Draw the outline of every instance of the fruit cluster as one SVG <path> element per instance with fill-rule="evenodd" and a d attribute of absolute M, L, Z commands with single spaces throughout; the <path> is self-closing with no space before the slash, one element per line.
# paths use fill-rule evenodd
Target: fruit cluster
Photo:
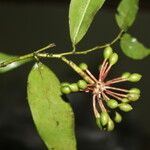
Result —
<path fill-rule="evenodd" d="M 64 94 L 70 94 L 72 92 L 77 92 L 83 90 L 87 88 L 87 84 L 86 81 L 82 80 L 80 80 L 76 83 L 71 83 L 71 84 L 67 82 L 61 83 L 61 92 Z"/>
<path fill-rule="evenodd" d="M 137 73 L 132 73 L 126 72 L 124 73 L 119 77 L 106 81 L 106 78 L 112 66 L 117 63 L 118 59 L 118 54 L 113 52 L 112 47 L 108 47 L 104 49 L 104 60 L 100 68 L 99 74 L 99 78 L 97 80 L 88 69 L 88 68 L 87 64 L 83 63 L 82 62 L 79 66 L 86 74 L 92 81 L 92 83 L 88 83 L 84 80 L 80 80 L 76 83 L 68 84 L 70 83 L 62 83 L 61 85 L 61 89 L 62 93 L 67 94 L 71 93 L 72 92 L 76 92 L 81 91 L 88 92 L 92 93 L 93 97 L 92 101 L 93 103 L 93 109 L 96 120 L 96 122 L 99 128 L 109 131 L 113 130 L 115 126 L 114 121 L 119 124 L 122 120 L 122 115 L 117 111 L 122 111 L 127 112 L 131 111 L 133 109 L 130 103 L 138 100 L 140 96 L 140 90 L 137 88 L 132 88 L 129 90 L 112 86 L 114 84 L 128 81 L 131 82 L 137 82 L 141 79 L 141 75 Z"/>

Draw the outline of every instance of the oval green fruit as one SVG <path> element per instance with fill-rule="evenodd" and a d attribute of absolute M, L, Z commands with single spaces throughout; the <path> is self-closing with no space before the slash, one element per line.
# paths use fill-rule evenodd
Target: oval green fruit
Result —
<path fill-rule="evenodd" d="M 88 67 L 86 63 L 81 63 L 80 62 L 79 66 L 84 72 L 87 68 L 88 70 Z"/>
<path fill-rule="evenodd" d="M 108 59 L 111 55 L 113 52 L 112 48 L 109 46 L 104 49 L 104 53 L 103 54 L 105 59 Z"/>
<path fill-rule="evenodd" d="M 119 109 L 125 112 L 128 112 L 132 110 L 133 109 L 131 105 L 126 103 L 122 103 L 120 104 L 119 105 Z"/>
<path fill-rule="evenodd" d="M 78 92 L 79 90 L 78 84 L 77 83 L 73 83 L 69 85 L 70 88 L 72 92 Z"/>
<path fill-rule="evenodd" d="M 124 79 L 128 79 L 130 77 L 131 73 L 127 72 L 124 72 L 121 77 Z"/>
<path fill-rule="evenodd" d="M 137 73 L 133 73 L 133 75 L 132 73 L 128 79 L 130 82 L 138 82 L 142 77 L 143 76 Z"/>
<path fill-rule="evenodd" d="M 115 129 L 114 128 L 115 126 L 113 121 L 109 118 L 107 126 L 107 131 L 111 131 Z"/>
<path fill-rule="evenodd" d="M 86 89 L 87 88 L 87 84 L 86 81 L 82 80 L 79 80 L 78 83 L 77 83 L 79 88 L 82 89 Z"/>
<path fill-rule="evenodd" d="M 118 107 L 118 102 L 116 100 L 112 99 L 111 99 L 107 101 L 107 106 L 112 109 L 114 109 Z"/>
<path fill-rule="evenodd" d="M 64 94 L 70 94 L 71 92 L 71 90 L 69 86 L 62 86 L 61 88 L 61 92 Z"/>
<path fill-rule="evenodd" d="M 115 115 L 114 120 L 116 123 L 120 123 L 122 120 L 122 116 L 117 112 L 115 112 Z"/>
<path fill-rule="evenodd" d="M 129 93 L 140 94 L 141 93 L 140 89 L 136 88 L 131 88 L 129 91 Z"/>
<path fill-rule="evenodd" d="M 100 116 L 100 120 L 103 127 L 104 126 L 108 123 L 109 117 L 108 113 L 106 112 L 101 112 Z"/>
<path fill-rule="evenodd" d="M 109 63 L 112 65 L 116 64 L 118 60 L 118 54 L 117 53 L 113 53 L 113 55 L 112 53 L 109 59 Z"/>
<path fill-rule="evenodd" d="M 136 101 L 140 98 L 140 94 L 133 93 L 129 93 L 131 94 L 128 94 L 128 99 L 131 101 Z"/>
<path fill-rule="evenodd" d="M 96 123 L 99 128 L 102 129 L 101 120 L 100 122 L 100 117 L 97 117 L 96 119 Z"/>

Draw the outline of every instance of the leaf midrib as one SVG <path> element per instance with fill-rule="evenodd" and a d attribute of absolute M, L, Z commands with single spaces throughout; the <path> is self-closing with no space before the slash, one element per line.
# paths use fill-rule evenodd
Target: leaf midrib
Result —
<path fill-rule="evenodd" d="M 83 21 L 83 20 L 85 17 L 86 12 L 91 1 L 92 0 L 88 0 L 87 4 L 83 13 L 82 17 L 81 18 L 81 22 L 80 20 L 79 25 L 76 32 L 75 31 L 74 41 L 74 43 L 78 34 Z"/>

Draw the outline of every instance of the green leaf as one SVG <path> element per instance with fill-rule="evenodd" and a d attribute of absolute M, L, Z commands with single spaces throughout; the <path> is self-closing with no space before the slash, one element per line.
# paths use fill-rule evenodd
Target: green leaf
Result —
<path fill-rule="evenodd" d="M 126 34 L 123 35 L 121 39 L 120 43 L 122 50 L 124 53 L 124 54 L 133 59 L 142 59 L 149 55 L 150 55 L 150 49 L 145 47 L 144 46 L 144 45 L 140 43 L 137 39 L 126 33 Z"/>
<path fill-rule="evenodd" d="M 70 34 L 73 45 L 75 45 L 81 40 L 88 30 L 89 27 L 93 20 L 95 15 L 102 6 L 104 4 L 105 0 L 71 0 L 69 12 L 69 16 Z"/>
<path fill-rule="evenodd" d="M 136 15 L 138 11 L 139 0 L 121 0 L 121 1 L 117 9 L 118 14 L 116 14 L 116 19 L 117 23 L 120 28 L 120 29 L 125 30 L 127 30 L 129 26 L 130 27 L 132 25 L 136 17 Z"/>
<path fill-rule="evenodd" d="M 3 53 L 0 53 L 0 74 L 3 73 L 10 71 L 18 67 L 27 62 L 31 60 L 31 59 L 22 60 L 13 62 L 14 63 L 11 63 L 6 66 L 5 67 L 1 66 L 3 62 L 9 62 L 11 60 L 16 60 L 14 59 L 18 58 L 18 56 L 14 56 Z"/>
<path fill-rule="evenodd" d="M 60 83 L 56 76 L 55 75 L 49 68 L 44 65 L 40 63 L 41 64 L 35 64 L 29 75 L 28 80 L 28 100 L 32 114 L 34 122 L 41 137 L 47 146 L 49 150 L 75 150 L 76 148 L 76 144 L 74 132 L 74 116 L 71 107 L 68 103 L 64 102 L 62 98 L 61 97 L 60 87 Z"/>

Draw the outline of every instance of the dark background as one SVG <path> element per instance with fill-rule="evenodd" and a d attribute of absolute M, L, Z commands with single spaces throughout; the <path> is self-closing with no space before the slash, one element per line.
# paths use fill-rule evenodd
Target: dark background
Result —
<path fill-rule="evenodd" d="M 72 94 L 68 96 L 75 113 L 77 145 L 78 143 L 78 150 L 146 150 L 150 149 L 150 117 L 149 108 L 150 104 L 149 97 L 149 78 L 150 74 L 149 67 L 149 57 L 141 61 L 134 61 L 128 58 L 121 52 L 119 47 L 115 46 L 115 50 L 120 54 L 120 59 L 118 64 L 113 69 L 111 76 L 119 76 L 123 71 L 137 72 L 141 73 L 143 77 L 142 81 L 136 85 L 130 84 L 125 85 L 130 88 L 130 87 L 136 86 L 142 89 L 142 95 L 141 100 L 133 104 L 134 110 L 128 114 L 123 113 L 123 122 L 117 126 L 113 132 L 109 133 L 101 131 L 96 127 L 92 109 L 91 96 L 86 94 Z M 22 55 L 31 52 L 54 41 L 57 46 L 55 49 L 62 49 L 58 52 L 66 51 L 71 49 L 71 43 L 69 38 L 68 17 L 68 12 L 69 0 L 11 0 L 0 0 L 0 51 L 11 54 Z M 32 62 L 10 72 L 0 75 L 0 150 L 47 150 L 39 137 L 34 126 L 26 98 L 26 88 L 27 76 L 33 64 Z M 100 43 L 111 41 L 118 32 L 119 31 L 114 19 L 115 9 L 119 1 L 116 0 L 112 1 L 108 0 L 107 2 L 101 11 L 96 17 L 87 35 L 78 46 L 81 50 L 92 47 Z M 150 47 L 150 32 L 149 28 L 150 24 L 150 1 L 146 0 L 140 0 L 140 10 L 138 15 L 136 21 L 129 31 L 132 35 L 136 37 L 148 47 Z M 76 81 L 81 78 L 71 69 L 60 61 L 53 60 L 49 60 L 48 66 L 55 72 L 60 80 L 72 82 Z M 102 52 L 98 51 L 85 56 L 73 57 L 69 57 L 77 63 L 84 61 L 84 62 L 88 63 L 90 69 L 96 76 L 98 72 L 97 68 L 102 60 Z"/>

